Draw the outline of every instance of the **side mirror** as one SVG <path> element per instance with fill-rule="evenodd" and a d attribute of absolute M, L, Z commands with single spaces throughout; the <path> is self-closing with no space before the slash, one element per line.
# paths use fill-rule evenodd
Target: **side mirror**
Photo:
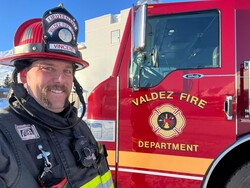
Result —
<path fill-rule="evenodd" d="M 138 8 L 136 12 L 134 26 L 133 30 L 134 44 L 134 51 L 141 51 L 143 50 L 145 46 L 146 28 L 147 9 L 147 4 L 143 4 Z"/>

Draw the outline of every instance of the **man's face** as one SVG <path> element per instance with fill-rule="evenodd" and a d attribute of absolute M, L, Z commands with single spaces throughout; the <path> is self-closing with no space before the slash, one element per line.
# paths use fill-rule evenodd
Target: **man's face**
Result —
<path fill-rule="evenodd" d="M 24 70 L 24 74 L 26 74 L 26 78 L 24 84 L 28 92 L 40 105 L 49 110 L 57 113 L 63 111 L 67 102 L 72 88 L 73 76 L 73 68 L 72 64 L 61 60 L 44 59 L 40 59 L 32 63 L 32 65 Z"/>

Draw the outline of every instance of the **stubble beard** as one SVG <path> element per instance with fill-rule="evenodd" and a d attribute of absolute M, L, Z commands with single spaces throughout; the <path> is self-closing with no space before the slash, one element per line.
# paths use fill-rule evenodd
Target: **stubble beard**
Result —
<path fill-rule="evenodd" d="M 63 107 L 64 109 L 67 106 L 68 102 L 68 98 L 70 94 L 70 92 L 66 86 L 64 85 L 49 85 L 45 87 L 42 91 L 42 101 L 45 108 L 50 109 L 51 109 L 53 104 L 52 105 L 52 101 L 49 100 L 48 96 L 48 92 L 52 90 L 59 90 L 63 91 L 66 95 L 67 97 L 65 99 Z"/>

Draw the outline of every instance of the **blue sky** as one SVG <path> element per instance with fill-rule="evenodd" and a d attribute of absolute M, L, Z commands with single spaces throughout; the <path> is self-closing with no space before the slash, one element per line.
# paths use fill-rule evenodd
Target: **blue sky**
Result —
<path fill-rule="evenodd" d="M 133 4 L 137 4 L 137 0 L 100 0 L 96 1 L 88 0 L 90 1 L 82 0 L 19 0 L 15 1 L 11 0 L 1 1 L 0 12 L 0 22 L 1 26 L 0 33 L 0 51 L 10 50 L 13 46 L 13 41 L 14 35 L 18 26 L 28 19 L 35 18 L 41 18 L 44 12 L 59 5 L 61 3 L 63 3 L 65 8 L 77 19 L 80 28 L 78 36 L 78 42 L 84 42 L 85 40 L 84 36 L 85 24 L 85 20 L 91 19 L 100 16 L 108 14 L 119 14 L 121 10 L 126 9 L 132 7 Z M 172 1 L 172 0 L 161 0 L 161 2 Z M 173 0 L 175 1 L 186 1 L 184 0 Z"/>

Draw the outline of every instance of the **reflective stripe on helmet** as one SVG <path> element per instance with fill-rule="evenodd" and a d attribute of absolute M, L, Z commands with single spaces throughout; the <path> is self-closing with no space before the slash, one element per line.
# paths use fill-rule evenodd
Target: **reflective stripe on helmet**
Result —
<path fill-rule="evenodd" d="M 99 188 L 114 188 L 114 186 L 110 170 L 108 170 L 105 174 L 101 176 L 102 175 L 99 175 L 94 178 L 87 183 L 81 186 L 80 188 L 88 188 L 92 187 Z"/>
<path fill-rule="evenodd" d="M 42 52 L 46 51 L 44 49 L 44 44 L 34 43 L 30 43 L 32 44 L 26 44 L 18 46 L 15 46 L 13 49 L 13 53 L 16 54 L 24 53 L 33 52 Z"/>

